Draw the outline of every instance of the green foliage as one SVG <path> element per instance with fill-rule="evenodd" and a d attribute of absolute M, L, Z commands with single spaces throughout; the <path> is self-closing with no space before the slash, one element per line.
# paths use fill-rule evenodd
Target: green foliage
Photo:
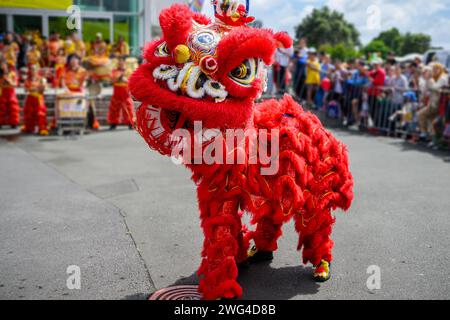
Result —
<path fill-rule="evenodd" d="M 71 34 L 75 31 L 73 30 L 69 30 L 67 27 L 67 18 L 65 17 L 50 17 L 49 20 L 49 33 L 58 32 L 63 40 L 66 36 Z"/>
<path fill-rule="evenodd" d="M 296 27 L 296 35 L 297 41 L 303 37 L 307 38 L 309 47 L 316 47 L 319 51 L 323 51 L 329 54 L 335 59 L 345 60 L 359 57 L 363 54 L 368 58 L 371 53 L 379 53 L 381 57 L 386 58 L 387 54 L 392 51 L 401 56 L 411 53 L 424 53 L 431 47 L 431 36 L 421 33 L 414 34 L 410 33 L 402 34 L 396 27 L 382 32 L 366 46 L 362 48 L 360 52 L 354 49 L 356 46 L 360 45 L 360 34 L 353 24 L 346 21 L 343 14 L 324 6 L 320 9 L 314 9 L 311 14 L 304 18 L 300 24 Z"/>
<path fill-rule="evenodd" d="M 378 40 L 384 42 L 385 46 L 389 48 L 389 51 L 400 52 L 403 42 L 403 37 L 400 32 L 397 28 L 392 28 L 392 29 L 382 32 L 373 40 Z"/>
<path fill-rule="evenodd" d="M 325 52 L 329 54 L 333 60 L 338 59 L 342 61 L 346 61 L 353 58 L 358 58 L 362 55 L 361 54 L 360 52 L 351 47 L 346 46 L 343 44 L 338 44 L 334 46 L 327 44 L 319 47 L 319 52 Z"/>
<path fill-rule="evenodd" d="M 362 51 L 367 58 L 368 58 L 371 53 L 379 53 L 384 60 L 388 54 L 391 50 L 388 46 L 386 46 L 385 42 L 381 40 L 372 40 L 369 44 L 362 49 Z"/>
<path fill-rule="evenodd" d="M 431 48 L 431 42 L 432 41 L 431 36 L 422 33 L 414 34 L 410 33 L 406 33 L 403 38 L 403 42 L 401 48 L 401 55 L 405 55 L 411 53 L 424 53 Z"/>
<path fill-rule="evenodd" d="M 303 19 L 303 20 L 296 28 L 296 35 L 297 39 L 305 37 L 308 39 L 308 45 L 318 48 L 324 45 L 330 45 L 335 46 L 339 44 L 342 44 L 347 47 L 352 47 L 360 44 L 359 38 L 360 34 L 354 25 L 345 20 L 345 18 L 343 14 L 336 11 L 332 11 L 325 5 L 322 9 L 314 9 L 312 13 Z"/>
<path fill-rule="evenodd" d="M 412 53 L 424 53 L 431 48 L 431 36 L 421 33 L 415 34 L 411 33 L 401 34 L 399 30 L 393 27 L 392 29 L 382 32 L 363 49 L 363 51 L 366 55 L 375 52 L 381 52 L 384 58 L 387 52 L 392 51 L 396 53 L 397 55 L 402 56 Z"/>
<path fill-rule="evenodd" d="M 108 20 L 102 20 L 98 19 L 100 20 L 83 20 L 83 40 L 87 42 L 91 41 L 95 41 L 97 33 L 101 33 L 103 37 L 104 41 L 110 38 L 110 25 Z"/>

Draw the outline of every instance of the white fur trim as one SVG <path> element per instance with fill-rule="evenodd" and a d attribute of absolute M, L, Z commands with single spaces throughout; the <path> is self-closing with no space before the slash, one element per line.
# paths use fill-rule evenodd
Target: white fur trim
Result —
<path fill-rule="evenodd" d="M 169 79 L 167 82 L 169 89 L 173 91 L 177 91 L 179 89 L 186 74 L 189 69 L 193 64 L 194 63 L 188 63 L 184 65 L 184 66 L 179 72 L 177 76 L 176 80 L 173 78 Z"/>
<path fill-rule="evenodd" d="M 202 99 L 206 94 L 216 99 L 216 102 L 222 102 L 228 97 L 228 93 L 223 85 L 218 82 L 208 78 L 208 79 L 204 84 L 202 88 L 196 88 L 197 81 L 200 74 L 202 72 L 200 67 L 191 62 L 185 64 L 181 70 L 179 70 L 174 66 L 162 65 L 154 69 L 153 76 L 155 80 L 167 80 L 167 85 L 170 90 L 174 92 L 179 90 L 186 75 L 190 68 L 191 70 L 188 81 L 186 83 L 186 94 L 190 97 L 196 99 Z M 212 87 L 212 83 L 219 83 L 219 89 Z M 161 71 L 162 68 L 169 68 L 169 71 Z"/>
<path fill-rule="evenodd" d="M 159 67 L 155 68 L 153 72 L 153 76 L 155 79 L 162 80 L 167 80 L 171 78 L 175 78 L 176 77 L 178 73 L 178 69 L 174 66 L 166 65 L 160 65 Z M 162 69 L 166 69 L 168 70 L 162 71 Z"/>
<path fill-rule="evenodd" d="M 186 86 L 186 92 L 190 97 L 198 99 L 202 98 L 205 94 L 205 89 L 203 88 L 196 89 L 195 87 L 197 82 L 197 80 L 201 72 L 201 71 L 200 67 L 196 66 L 197 67 L 192 68 L 190 76 Z"/>
<path fill-rule="evenodd" d="M 228 95 L 228 93 L 223 85 L 217 82 L 215 82 L 219 84 L 220 88 L 218 89 L 213 88 L 211 84 L 215 81 L 209 80 L 205 83 L 204 87 L 206 92 L 209 96 L 210 96 L 214 98 L 225 99 Z"/>

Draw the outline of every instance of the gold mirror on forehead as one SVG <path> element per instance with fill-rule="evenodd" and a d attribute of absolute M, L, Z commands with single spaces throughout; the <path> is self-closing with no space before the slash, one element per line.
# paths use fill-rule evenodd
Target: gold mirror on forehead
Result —
<path fill-rule="evenodd" d="M 190 35 L 188 41 L 188 46 L 192 53 L 194 58 L 198 61 L 205 55 L 209 55 L 214 56 L 219 42 L 221 38 L 220 33 L 212 26 L 204 26 L 195 29 Z"/>

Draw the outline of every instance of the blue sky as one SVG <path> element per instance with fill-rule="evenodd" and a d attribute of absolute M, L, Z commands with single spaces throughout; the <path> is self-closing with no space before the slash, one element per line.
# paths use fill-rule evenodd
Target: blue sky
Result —
<path fill-rule="evenodd" d="M 251 0 L 251 14 L 263 22 L 265 27 L 272 28 L 277 31 L 285 30 L 294 36 L 294 26 L 315 8 L 319 8 L 325 5 L 344 13 L 347 20 L 353 23 L 361 33 L 361 39 L 363 43 L 367 43 L 382 31 L 395 26 L 402 32 L 423 32 L 429 34 L 433 37 L 433 45 L 440 46 L 450 49 L 450 0 L 444 0 Z M 212 10 L 208 0 L 206 0 L 204 12 L 210 15 Z"/>

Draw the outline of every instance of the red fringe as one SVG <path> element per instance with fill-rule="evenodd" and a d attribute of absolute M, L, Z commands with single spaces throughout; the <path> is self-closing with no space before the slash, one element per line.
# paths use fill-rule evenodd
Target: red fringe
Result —
<path fill-rule="evenodd" d="M 261 81 L 256 81 L 248 88 L 240 87 L 228 78 L 228 73 L 245 59 L 256 57 L 268 64 L 272 62 L 274 52 L 279 43 L 286 47 L 293 41 L 285 34 L 245 27 L 234 28 L 221 41 L 217 49 L 219 69 L 215 76 L 226 88 L 231 97 L 221 103 L 192 99 L 170 91 L 152 78 L 153 69 L 162 64 L 174 65 L 173 57 L 157 57 L 154 53 L 157 46 L 166 41 L 170 50 L 185 42 L 191 30 L 193 20 L 201 24 L 209 23 L 207 17 L 192 13 L 185 5 L 175 5 L 162 12 L 160 20 L 164 38 L 147 46 L 144 55 L 147 61 L 130 77 L 130 93 L 143 104 L 136 112 L 138 130 L 150 147 L 165 155 L 170 155 L 177 142 L 172 139 L 173 128 L 166 128 L 159 134 L 154 134 L 161 125 L 154 116 L 160 110 L 180 112 L 181 117 L 177 127 L 189 128 L 189 123 L 201 119 L 205 128 L 238 128 L 278 130 L 280 135 L 279 171 L 273 176 L 261 176 L 262 164 L 226 165 L 186 164 L 192 171 L 192 179 L 196 184 L 201 219 L 205 237 L 201 264 L 198 271 L 200 278 L 199 290 L 206 299 L 241 297 L 243 291 L 236 281 L 238 273 L 236 263 L 244 260 L 251 238 L 260 250 L 276 251 L 283 224 L 294 217 L 296 230 L 299 234 L 298 250 L 303 249 L 303 261 L 317 265 L 323 259 L 331 263 L 333 242 L 330 238 L 334 221 L 330 211 L 337 208 L 348 209 L 353 199 L 353 179 L 349 169 L 347 148 L 324 129 L 317 116 L 306 112 L 290 97 L 286 95 L 281 101 L 269 100 L 255 106 L 254 99 L 261 88 Z M 257 225 L 255 232 L 242 227 L 240 209 L 252 213 L 252 223 Z M 268 146 L 274 143 L 274 135 L 269 134 Z M 246 151 L 248 160 L 251 142 L 247 140 Z"/>

